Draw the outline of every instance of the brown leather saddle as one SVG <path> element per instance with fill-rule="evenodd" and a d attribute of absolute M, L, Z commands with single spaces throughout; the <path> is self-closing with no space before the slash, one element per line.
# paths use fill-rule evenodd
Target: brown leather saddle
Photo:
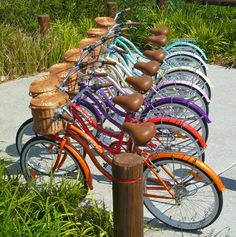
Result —
<path fill-rule="evenodd" d="M 138 77 L 128 77 L 126 78 L 126 82 L 132 86 L 136 91 L 144 92 L 145 93 L 152 87 L 153 83 L 153 81 L 151 77 L 149 76 L 140 76 Z"/>
<path fill-rule="evenodd" d="M 167 54 L 162 48 L 160 48 L 156 50 L 145 50 L 143 53 L 143 55 L 149 58 L 149 59 L 157 61 L 161 63 L 165 58 Z"/>
<path fill-rule="evenodd" d="M 139 124 L 129 122 L 125 122 L 122 127 L 122 129 L 128 133 L 131 137 L 134 143 L 138 145 L 143 145 L 145 144 L 153 138 L 156 134 L 156 128 L 155 124 L 150 122 Z"/>
<path fill-rule="evenodd" d="M 145 74 L 151 76 L 155 75 L 158 71 L 160 67 L 160 63 L 156 61 L 150 61 L 148 62 L 138 62 L 134 64 L 134 68 L 135 68 L 141 71 Z"/>
<path fill-rule="evenodd" d="M 168 41 L 167 37 L 164 35 L 152 35 L 154 36 L 149 36 L 148 39 L 150 42 L 159 47 L 167 45 Z"/>
<path fill-rule="evenodd" d="M 134 112 L 138 111 L 143 104 L 144 102 L 144 97 L 139 93 L 134 93 L 130 95 L 118 96 L 114 97 L 112 100 L 113 102 L 121 107 L 127 112 Z"/>
<path fill-rule="evenodd" d="M 148 31 L 151 31 L 149 32 L 155 35 L 168 35 L 169 31 L 169 28 L 164 26 L 163 27 L 157 28 L 152 28 Z"/>

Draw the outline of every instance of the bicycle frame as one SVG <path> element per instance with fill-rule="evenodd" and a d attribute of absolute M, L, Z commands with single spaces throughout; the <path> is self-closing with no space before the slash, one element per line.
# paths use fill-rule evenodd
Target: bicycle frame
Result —
<path fill-rule="evenodd" d="M 143 121 L 144 120 L 146 115 L 152 110 L 156 108 L 156 106 L 167 103 L 178 103 L 183 105 L 184 106 L 189 107 L 194 111 L 195 111 L 204 119 L 206 123 L 210 123 L 211 122 L 206 113 L 198 106 L 192 102 L 184 99 L 182 98 L 162 98 L 157 100 L 153 102 L 150 101 L 150 98 L 146 97 L 144 100 L 144 108 L 141 112 L 137 113 L 136 112 L 136 117 L 139 121 Z M 94 95 L 88 92 L 85 92 L 85 95 L 91 99 L 97 105 L 99 110 L 103 115 L 103 116 L 116 126 L 116 127 L 121 128 L 121 123 L 118 122 L 109 116 L 109 114 L 105 111 L 103 107 L 100 103 L 99 100 L 96 99 Z M 112 111 L 118 115 L 124 118 L 126 114 L 122 111 L 116 108 L 111 102 L 104 91 L 100 89 L 97 93 L 97 94 L 105 103 L 109 108 Z M 87 106 L 92 109 L 97 117 L 99 117 L 99 113 L 96 108 L 92 105 L 88 103 L 87 102 Z M 79 98 L 78 103 L 78 104 L 82 103 L 86 104 L 85 103 L 86 100 L 80 99 Z M 121 89 L 119 85 L 116 85 L 118 90 L 122 93 L 126 93 Z M 86 87 L 85 85 L 80 87 L 82 88 L 81 89 Z"/>
<path fill-rule="evenodd" d="M 204 90 L 199 86 L 189 81 L 181 81 L 181 77 L 180 80 L 173 81 L 167 80 L 155 85 L 153 85 L 150 91 L 153 91 L 150 93 L 148 93 L 147 97 L 148 97 L 154 93 L 158 93 L 158 89 L 159 91 L 163 85 L 163 84 L 167 83 L 172 84 L 178 83 L 184 85 L 186 84 L 192 87 L 193 90 L 199 91 L 208 103 L 210 102 L 210 100 L 208 96 Z M 130 87 L 125 80 L 124 76 L 121 75 L 119 71 L 120 70 L 117 70 L 115 66 L 109 66 L 110 69 L 115 72 L 116 76 L 118 77 L 118 81 L 123 83 L 121 84 L 123 84 L 125 88 L 130 88 Z M 128 70 L 128 67 L 124 67 L 121 63 L 114 59 L 109 57 L 106 57 L 106 59 L 115 63 L 116 63 L 116 66 L 120 68 L 128 77 L 133 76 Z M 177 68 L 171 68 L 171 69 L 167 71 L 167 73 L 171 73 L 179 70 L 180 69 L 184 71 L 187 70 L 188 72 L 192 72 L 195 73 L 195 71 L 191 71 L 189 68 L 185 67 L 179 67 Z M 208 84 L 210 84 L 206 81 L 209 80 L 204 74 L 203 77 Z M 155 76 L 154 82 L 160 80 L 160 79 L 157 75 L 157 79 Z M 112 80 L 111 79 L 109 80 L 113 82 L 116 79 Z M 118 89 L 119 91 L 121 90 L 119 89 Z M 133 90 L 131 89 L 130 89 L 131 91 Z"/>
<path fill-rule="evenodd" d="M 123 55 L 123 60 L 119 58 L 126 67 L 129 68 L 129 63 L 134 64 L 139 61 L 138 60 L 138 59 L 130 49 L 131 48 L 138 56 L 143 58 L 145 60 L 149 61 L 142 53 L 142 52 L 138 50 L 138 49 L 131 41 L 126 38 L 122 36 L 119 36 L 114 39 L 112 44 L 108 46 L 108 48 L 116 47 L 117 44 L 120 45 L 127 51 L 128 55 Z M 189 67 L 181 66 L 182 67 L 176 67 L 182 70 L 189 70 L 195 72 L 196 72 L 201 75 L 202 78 L 208 83 L 211 88 L 213 87 L 212 83 L 206 75 L 199 70 L 193 69 L 192 69 Z M 163 69 L 158 72 L 159 77 L 161 77 L 165 75 L 165 73 L 169 72 L 170 69 L 172 71 L 176 69 L 177 68 L 175 67 L 168 67 L 164 69 Z M 203 65 L 206 69 L 207 71 L 207 66 L 201 57 L 194 55 Z M 192 53 L 184 52 L 181 53 L 183 53 L 190 56 L 193 56 Z M 170 56 L 176 55 L 181 52 L 178 52 L 179 53 L 172 53 Z M 111 53 L 110 53 L 109 57 L 113 54 Z M 118 53 L 116 53 L 116 55 L 117 57 Z M 165 62 L 165 59 L 162 61 Z"/>
<path fill-rule="evenodd" d="M 66 128 L 66 133 L 65 137 L 61 138 L 57 136 L 52 136 L 48 135 L 47 137 L 60 143 L 60 151 L 62 152 L 63 149 L 66 148 L 72 153 L 79 163 L 85 175 L 86 183 L 91 190 L 93 189 L 92 180 L 92 175 L 88 164 L 86 161 L 77 150 L 70 142 L 70 138 L 74 139 L 82 146 L 85 151 L 89 156 L 91 160 L 98 170 L 106 177 L 110 180 L 112 180 L 112 176 L 99 162 L 96 158 L 94 154 L 91 150 L 89 146 L 92 145 L 103 160 L 110 165 L 112 165 L 112 159 L 106 155 L 103 149 L 94 139 L 79 128 L 73 124 L 68 124 Z M 162 152 L 157 154 L 150 156 L 149 155 L 143 158 L 144 163 L 144 167 L 147 166 L 151 169 L 157 180 L 156 182 L 161 183 L 163 187 L 157 187 L 152 189 L 158 190 L 162 190 L 164 186 L 164 188 L 170 193 L 170 197 L 163 196 L 163 199 L 174 199 L 173 194 L 169 191 L 170 189 L 164 180 L 162 180 L 158 173 L 152 165 L 152 162 L 158 159 L 166 159 L 173 158 L 177 159 L 193 164 L 197 167 L 200 168 L 211 177 L 213 183 L 217 186 L 220 191 L 224 191 L 225 188 L 220 179 L 214 171 L 207 165 L 196 158 L 179 153 L 174 153 Z M 66 158 L 64 155 L 61 160 L 61 153 L 59 153 L 57 159 L 53 168 L 56 169 L 56 167 L 62 165 Z M 144 196 L 148 196 L 162 198 L 162 196 L 158 195 L 149 195 L 144 193 Z M 143 154 L 139 149 L 138 154 Z"/>
<path fill-rule="evenodd" d="M 182 121 L 177 119 L 167 118 L 152 118 L 145 121 L 146 122 L 151 122 L 153 123 L 160 124 L 164 122 L 173 125 L 183 128 L 188 131 L 196 137 L 203 148 L 206 148 L 207 146 L 204 140 L 200 135 L 193 127 L 186 123 Z M 112 134 L 109 130 L 108 132 L 105 130 L 93 120 L 92 119 L 86 112 L 77 105 L 72 104 L 72 108 L 73 108 L 78 111 L 82 114 L 86 115 L 85 117 L 87 120 L 92 126 L 96 126 L 96 129 L 111 137 L 117 138 L 116 137 L 118 136 L 114 133 Z M 121 124 L 111 118 L 105 111 L 98 101 L 98 105 L 100 109 L 101 107 L 101 111 L 106 118 L 116 126 L 121 129 Z M 74 114 L 75 118 L 81 123 L 87 134 L 88 133 L 89 133 L 93 136 L 89 131 L 89 130 L 81 117 L 80 117 L 76 114 Z M 140 123 L 140 121 L 139 121 L 134 118 L 132 114 L 127 113 L 125 117 L 125 122 L 135 121 L 136 123 Z M 88 93 L 89 97 L 93 99 L 94 96 Z M 112 153 L 112 151 L 108 151 L 112 154 L 118 154 L 116 153 Z M 111 107 L 115 108 L 114 107 L 111 103 Z M 95 100 L 93 101 L 97 101 L 96 97 Z M 110 103 L 109 101 L 108 106 Z M 130 145 L 130 144 L 131 143 L 127 144 Z M 121 145 L 123 144 L 118 144 Z"/>
<path fill-rule="evenodd" d="M 136 63 L 138 60 L 136 56 L 131 52 L 130 48 L 132 48 L 132 49 L 137 55 L 145 60 L 149 60 L 148 58 L 143 55 L 143 54 L 130 40 L 123 36 L 118 36 L 113 40 L 111 45 L 110 46 L 110 47 L 118 45 L 122 46 L 127 51 L 129 56 L 131 57 L 131 60 L 130 60 L 132 63 Z M 195 58 L 199 61 L 200 61 L 203 67 L 204 67 L 206 71 L 208 68 L 203 58 L 191 52 L 184 51 L 172 52 L 171 53 L 167 51 L 172 47 L 181 46 L 189 46 L 193 47 L 193 45 L 191 44 L 184 43 L 178 42 L 180 43 L 175 43 L 171 44 L 171 46 L 162 47 L 162 48 L 167 54 L 166 59 L 175 55 L 177 55 L 184 54 Z M 162 63 L 162 65 L 168 65 L 164 59 Z M 194 47 L 197 51 L 202 52 L 201 50 Z"/>

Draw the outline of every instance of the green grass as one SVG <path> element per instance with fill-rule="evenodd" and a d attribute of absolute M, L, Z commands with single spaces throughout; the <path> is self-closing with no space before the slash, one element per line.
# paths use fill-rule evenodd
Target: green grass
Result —
<path fill-rule="evenodd" d="M 31 74 L 36 72 L 45 70 L 54 63 L 62 61 L 63 59 L 64 52 L 70 48 L 77 47 L 79 41 L 83 38 L 83 34 L 70 22 L 65 22 L 55 21 L 50 32 L 43 38 L 38 32 L 32 33 L 25 33 L 21 30 L 16 28 L 3 25 L 0 25 L 0 36 L 1 40 L 0 49 L 0 72 L 4 75 L 10 78 L 18 77 L 22 75 Z"/>
<path fill-rule="evenodd" d="M 52 187 L 50 189 L 45 187 L 40 190 L 35 189 L 31 185 L 20 182 L 23 179 L 19 176 L 15 177 L 7 175 L 3 162 L 0 162 L 0 169 L 0 236 L 9 237 L 15 237 L 22 236 L 26 237 L 79 236 L 94 236 L 92 237 L 112 236 L 112 217 L 111 213 L 107 211 L 104 205 L 100 205 L 94 200 L 87 199 L 81 202 L 81 199 L 84 195 L 84 190 L 79 183 L 72 185 L 68 183 L 63 183 L 56 189 Z"/>
<path fill-rule="evenodd" d="M 53 64 L 63 61 L 63 55 L 66 50 L 77 46 L 80 39 L 86 36 L 87 29 L 95 26 L 94 17 L 101 15 L 106 15 L 106 7 L 107 1 L 103 0 L 93 0 L 89 1 L 83 0 L 57 0 L 53 1 L 49 0 L 16 0 L 13 5 L 11 0 L 1 0 L 0 9 L 0 76 L 3 75 L 12 78 L 45 70 Z M 124 19 L 129 19 L 143 22 L 143 25 L 132 31 L 131 40 L 140 47 L 147 45 L 146 37 L 149 35 L 149 28 L 165 25 L 170 28 L 170 33 L 169 38 L 187 37 L 196 38 L 196 42 L 206 53 L 210 62 L 225 65 L 235 66 L 236 58 L 236 8 L 232 7 L 192 4 L 187 4 L 182 0 L 169 0 L 169 4 L 167 10 L 162 10 L 157 7 L 155 0 L 144 1 L 138 0 L 131 0 L 127 1 L 117 0 L 119 10 L 131 6 L 131 11 L 125 15 Z M 46 37 L 41 37 L 38 32 L 37 16 L 41 14 L 50 14 L 52 25 L 51 30 Z"/>

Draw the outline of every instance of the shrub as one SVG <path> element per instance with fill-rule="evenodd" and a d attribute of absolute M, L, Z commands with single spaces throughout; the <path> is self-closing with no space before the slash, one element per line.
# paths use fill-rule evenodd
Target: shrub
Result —
<path fill-rule="evenodd" d="M 99 205 L 96 201 L 87 199 L 82 202 L 80 201 L 84 194 L 84 191 L 80 183 L 74 183 L 73 185 L 69 183 L 62 183 L 57 189 L 44 187 L 39 190 L 35 189 L 32 185 L 22 183 L 22 178 L 19 176 L 15 177 L 8 174 L 7 176 L 4 166 L 4 163 L 0 162 L 0 219 L 1 223 L 0 232 L 0 236 L 10 237 L 11 236 L 38 236 L 87 236 L 112 236 L 112 222 L 111 213 L 107 211 L 104 205 Z"/>

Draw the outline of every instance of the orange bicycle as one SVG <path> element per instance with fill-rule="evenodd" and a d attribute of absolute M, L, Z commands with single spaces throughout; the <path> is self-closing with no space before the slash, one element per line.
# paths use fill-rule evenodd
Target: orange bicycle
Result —
<path fill-rule="evenodd" d="M 143 158 L 144 164 L 144 203 L 148 210 L 157 218 L 161 221 L 173 227 L 188 230 L 193 230 L 203 228 L 214 222 L 218 217 L 222 209 L 223 201 L 222 191 L 224 187 L 220 179 L 211 168 L 201 161 L 195 158 L 179 152 L 161 152 L 153 154 L 151 151 L 146 149 L 148 145 L 156 135 L 156 128 L 155 124 L 149 122 L 138 124 L 126 122 L 123 127 L 127 141 L 132 140 L 135 145 L 132 150 L 136 152 Z M 110 154 L 106 152 L 100 144 L 79 127 L 71 116 L 70 111 L 66 108 L 59 111 L 57 116 L 68 122 L 67 123 L 65 130 L 56 135 L 39 136 L 32 139 L 26 143 L 22 151 L 20 159 L 20 163 L 23 174 L 27 181 L 32 181 L 36 186 L 47 185 L 51 185 L 55 186 L 65 180 L 69 182 L 80 181 L 86 188 L 93 189 L 92 180 L 92 175 L 88 164 L 85 158 L 86 154 L 101 173 L 110 180 L 113 179 L 111 170 L 112 158 Z M 65 110 L 68 114 L 64 114 Z"/>

